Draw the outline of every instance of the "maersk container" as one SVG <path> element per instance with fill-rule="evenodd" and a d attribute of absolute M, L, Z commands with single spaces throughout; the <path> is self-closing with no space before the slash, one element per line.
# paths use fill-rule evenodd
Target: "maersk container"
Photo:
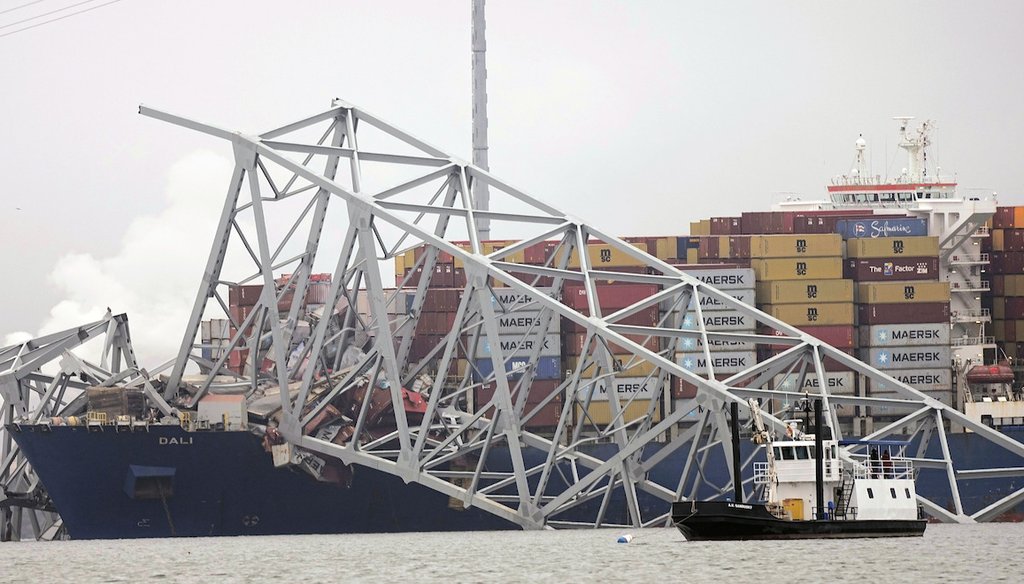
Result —
<path fill-rule="evenodd" d="M 711 364 L 716 374 L 725 373 L 736 373 L 753 366 L 757 363 L 756 352 L 750 351 L 712 351 L 711 356 Z M 703 375 L 708 374 L 708 362 L 703 352 L 687 353 L 680 352 L 675 354 L 675 362 L 692 373 Z"/>
<path fill-rule="evenodd" d="M 539 337 L 535 334 L 525 336 L 521 335 L 513 335 L 499 338 L 500 347 L 504 358 L 529 358 L 540 342 L 540 357 L 561 357 L 561 344 L 559 335 L 555 333 Z M 490 341 L 482 335 L 477 344 L 474 357 L 478 359 L 489 359 L 493 353 L 493 347 Z"/>
<path fill-rule="evenodd" d="M 803 378 L 803 383 L 798 372 L 776 375 L 773 379 L 773 386 L 775 390 L 782 391 L 804 393 L 819 393 L 820 381 L 819 377 L 809 368 Z M 831 394 L 840 395 L 856 395 L 856 390 L 854 373 L 850 371 L 825 371 L 825 386 Z"/>
<path fill-rule="evenodd" d="M 701 293 L 700 298 L 700 304 L 702 311 L 708 311 L 731 310 L 731 306 L 710 295 Z M 753 289 L 731 289 L 722 291 L 729 296 L 742 303 L 752 306 L 755 304 L 755 293 Z M 691 299 L 690 310 L 694 310 L 696 303 Z"/>
<path fill-rule="evenodd" d="M 517 310 L 513 312 L 501 313 L 496 314 L 499 335 L 508 335 L 539 331 L 544 321 L 541 311 L 525 310 Z M 549 313 L 546 327 L 547 333 L 556 333 L 560 332 L 561 319 L 559 315 Z M 454 312 L 450 324 L 454 327 Z"/>
<path fill-rule="evenodd" d="M 844 279 L 808 281 L 793 280 L 789 281 L 773 281 L 757 282 L 757 302 L 761 304 L 770 304 L 774 305 L 811 302 L 826 303 L 853 302 L 854 296 L 854 286 L 852 281 Z"/>
<path fill-rule="evenodd" d="M 762 305 L 761 310 L 782 321 L 795 326 L 836 325 L 845 325 L 850 326 L 854 324 L 854 304 L 847 302 L 838 303 L 814 303 L 800 304 Z"/>
<path fill-rule="evenodd" d="M 934 345 L 950 345 L 950 326 L 949 321 L 933 323 L 903 324 L 861 326 L 859 332 L 861 347 L 917 346 Z"/>
<path fill-rule="evenodd" d="M 633 398 L 646 401 L 656 397 L 658 381 L 656 377 L 616 377 L 613 384 L 607 377 L 587 382 L 581 382 L 577 394 L 577 400 L 584 401 L 589 393 L 592 402 L 609 401 L 608 385 L 612 385 L 621 402 Z"/>
<path fill-rule="evenodd" d="M 937 256 L 939 252 L 938 237 L 890 237 L 888 238 L 874 238 L 852 239 L 847 241 L 847 257 L 852 258 L 881 258 L 904 257 Z"/>
<path fill-rule="evenodd" d="M 906 237 L 928 236 L 927 220 L 920 218 L 879 218 L 868 219 L 842 219 L 836 222 L 836 231 L 844 239 L 871 238 Z"/>
<path fill-rule="evenodd" d="M 753 341 L 740 341 L 716 339 L 709 339 L 707 345 L 713 348 L 711 350 L 740 351 L 752 351 L 756 348 Z M 681 338 L 678 346 L 681 351 L 686 352 L 690 352 L 702 350 L 705 345 L 701 337 L 697 335 L 694 336 Z"/>
<path fill-rule="evenodd" d="M 898 381 L 921 391 L 932 392 L 945 390 L 949 391 L 952 387 L 952 370 L 948 367 L 939 367 L 935 368 L 898 370 L 887 373 Z M 869 389 L 871 395 L 894 391 L 895 387 L 886 381 L 870 380 Z"/>
<path fill-rule="evenodd" d="M 950 316 L 949 303 L 928 303 L 912 304 L 901 303 L 897 304 L 858 304 L 858 324 L 862 326 L 867 325 L 894 324 L 910 324 L 944 322 L 948 321 Z"/>
<path fill-rule="evenodd" d="M 851 258 L 846 261 L 844 267 L 844 277 L 853 279 L 860 282 L 937 280 L 939 273 L 939 264 L 938 257 L 896 257 L 874 258 Z"/>
<path fill-rule="evenodd" d="M 751 266 L 758 281 L 779 280 L 825 280 L 842 278 L 843 265 L 841 257 L 827 258 L 809 258 L 791 258 L 761 259 L 751 260 Z"/>
<path fill-rule="evenodd" d="M 560 379 L 562 370 L 560 357 L 542 357 L 536 360 L 536 374 L 535 379 Z M 505 371 L 510 379 L 518 379 L 524 373 L 529 362 L 528 357 L 516 357 L 505 361 Z M 479 382 L 491 375 L 494 371 L 492 359 L 474 359 L 473 380 Z"/>
<path fill-rule="evenodd" d="M 827 257 L 837 257 L 842 255 L 842 240 L 837 234 L 802 234 L 800 235 L 754 235 L 750 237 L 750 258 L 757 258 Z"/>
<path fill-rule="evenodd" d="M 881 370 L 895 370 L 933 368 L 949 368 L 951 364 L 951 353 L 949 345 L 931 345 L 927 346 L 873 348 L 861 350 L 861 359 L 868 364 Z"/>
<path fill-rule="evenodd" d="M 871 283 L 857 284 L 856 297 L 858 303 L 866 304 L 933 303 L 948 302 L 950 298 L 950 286 L 948 282 L 877 282 Z"/>
<path fill-rule="evenodd" d="M 722 269 L 707 267 L 696 268 L 685 266 L 678 269 L 704 283 L 721 290 L 747 290 L 755 288 L 755 275 L 753 270 L 749 268 L 728 268 Z"/>
<path fill-rule="evenodd" d="M 705 328 L 710 331 L 752 331 L 757 326 L 754 318 L 735 310 L 724 310 L 701 313 Z M 690 311 L 683 318 L 681 328 L 685 330 L 698 330 L 699 322 L 696 312 Z"/>
<path fill-rule="evenodd" d="M 582 354 L 584 341 L 586 341 L 587 333 L 583 332 L 577 332 L 573 333 L 567 333 L 562 337 L 564 344 L 564 354 L 568 356 L 577 356 Z M 654 352 L 660 351 L 660 337 L 648 337 L 647 335 L 633 334 L 624 334 L 626 338 Z M 607 345 L 613 354 L 623 354 L 631 352 L 628 349 L 608 340 Z M 590 351 L 596 346 L 601 346 L 598 341 L 592 341 Z"/>

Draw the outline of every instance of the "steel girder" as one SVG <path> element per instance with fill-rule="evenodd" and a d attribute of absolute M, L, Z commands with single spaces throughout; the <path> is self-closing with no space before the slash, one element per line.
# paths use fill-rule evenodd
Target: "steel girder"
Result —
<path fill-rule="evenodd" d="M 788 405 L 807 394 L 774 390 L 773 379 L 784 374 L 815 381 L 834 433 L 839 434 L 839 408 L 881 407 L 909 412 L 872 437 L 904 431 L 941 439 L 943 458 L 918 462 L 946 469 L 955 510 L 924 501 L 930 513 L 950 521 L 986 520 L 1019 500 L 1020 491 L 970 518 L 963 513 L 957 488 L 958 475 L 945 442 L 945 422 L 954 421 L 1023 458 L 1023 445 L 976 423 L 934 399 L 691 276 L 600 229 L 555 208 L 355 106 L 336 100 L 328 110 L 260 135 L 237 133 L 143 106 L 139 113 L 230 141 L 236 162 L 206 269 L 164 396 L 174 396 L 191 361 L 210 371 L 185 404 L 195 404 L 223 374 L 230 350 L 249 349 L 246 375 L 234 374 L 250 385 L 250 398 L 280 390 L 279 432 L 300 452 L 371 467 L 424 485 L 526 528 L 572 524 L 603 525 L 610 507 L 625 507 L 627 523 L 636 526 L 664 523 L 669 505 L 647 512 L 640 496 L 665 501 L 697 496 L 715 452 L 727 450 L 726 404 L 755 396 Z M 425 303 L 442 257 L 466 273 L 451 329 L 413 359 L 411 348 L 424 324 Z M 339 444 L 310 428 L 330 403 L 367 387 L 385 390 L 391 405 L 386 432 L 370 429 L 368 396 L 350 421 L 352 437 Z M 530 396 L 530 387 L 540 374 L 544 338 L 561 323 L 585 335 L 577 361 L 545 396 Z M 322 316 L 312 322 L 308 339 L 298 337 L 299 306 L 281 301 L 304 296 L 318 260 L 334 267 L 326 307 L 340 307 L 339 320 Z M 825 374 L 838 368 L 890 386 L 897 396 L 891 400 L 833 393 Z M 203 318 L 229 317 L 233 334 L 214 362 L 202 358 L 196 338 Z M 724 347 L 785 348 L 733 374 L 716 375 L 715 357 Z M 706 326 L 703 299 L 724 306 L 756 323 L 745 332 L 716 331 Z M 611 305 L 598 291 L 598 283 L 612 280 L 652 285 L 650 296 L 625 306 Z M 229 314 L 225 295 L 230 284 L 262 283 L 258 304 L 247 315 Z M 599 269 L 585 250 L 597 239 L 641 269 Z M 649 479 L 654 465 L 681 448 L 689 453 L 677 479 L 667 486 Z M 655 388 L 650 400 L 621 396 L 611 388 L 623 377 L 642 377 Z M 383 275 L 403 251 L 424 246 L 395 291 Z M 530 422 L 545 406 L 561 403 L 558 425 L 543 435 L 530 431 Z M 426 397 L 426 414 L 409 418 L 401 390 L 417 383 Z M 679 403 L 667 396 L 670 377 L 697 387 L 696 399 Z M 533 322 L 512 339 L 498 327 L 498 318 L 520 314 Z M 520 236 L 499 247 L 480 239 L 483 225 Z M 232 254 L 252 263 L 251 271 L 234 275 L 221 273 Z M 473 185 L 488 185 L 493 210 L 481 210 Z M 656 326 L 630 324 L 630 317 L 652 310 L 659 314 Z M 524 253 L 547 241 L 543 262 L 525 263 Z M 612 443 L 613 455 L 595 457 L 592 443 Z M 592 415 L 595 400 L 607 400 L 607 419 Z M 340 368 L 342 352 L 353 346 L 359 358 Z M 293 274 L 283 288 L 275 284 L 275 271 Z M 324 236 L 341 239 L 329 258 Z M 494 396 L 474 404 L 485 384 Z M 766 419 L 777 431 L 784 428 L 781 416 Z M 697 416 L 700 422 L 680 431 L 680 422 Z M 864 454 L 846 450 L 842 456 L 852 460 Z M 567 291 L 586 298 L 584 303 L 566 297 Z M 472 358 L 460 370 L 459 354 Z M 704 359 L 699 374 L 691 364 Z M 724 494 L 732 486 L 712 485 Z"/>
<path fill-rule="evenodd" d="M 56 535 L 61 523 L 45 489 L 14 441 L 7 427 L 24 423 L 49 425 L 52 417 L 80 416 L 86 409 L 84 390 L 89 387 L 140 386 L 151 403 L 169 413 L 174 413 L 149 382 L 147 372 L 138 368 L 132 347 L 126 315 L 112 315 L 109 311 L 102 319 L 79 327 L 47 335 L 0 349 L 0 488 L 1 540 L 39 539 Z M 100 339 L 99 362 L 93 363 L 76 353 L 85 344 L 95 345 Z"/>

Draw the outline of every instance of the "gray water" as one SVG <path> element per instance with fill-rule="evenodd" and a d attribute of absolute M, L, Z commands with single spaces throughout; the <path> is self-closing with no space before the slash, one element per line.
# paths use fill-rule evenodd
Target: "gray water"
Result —
<path fill-rule="evenodd" d="M 0 544 L 0 581 L 5 582 L 258 582 L 262 583 L 325 582 L 706 582 L 791 584 L 801 582 L 1024 582 L 1024 524 L 986 524 L 982 525 L 930 525 L 922 538 L 737 542 L 687 542 L 676 529 L 432 533 L 250 537 L 61 542 L 33 542 Z M 633 543 L 617 544 L 618 535 L 633 533 Z"/>

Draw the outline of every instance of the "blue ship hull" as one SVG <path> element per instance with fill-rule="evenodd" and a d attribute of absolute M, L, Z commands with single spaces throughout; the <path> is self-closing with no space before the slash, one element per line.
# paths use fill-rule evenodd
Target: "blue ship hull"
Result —
<path fill-rule="evenodd" d="M 259 437 L 246 432 L 187 432 L 176 426 L 155 425 L 133 431 L 62 426 L 13 425 L 8 427 L 47 489 L 72 539 L 95 539 L 182 536 L 207 536 L 512 529 L 515 525 L 476 508 L 466 509 L 433 490 L 366 467 L 354 467 L 350 486 L 319 482 L 298 468 L 274 468 L 270 455 L 263 450 Z M 963 469 L 1022 465 L 1021 459 L 971 434 L 951 434 L 948 439 L 952 456 Z M 1023 478 L 960 481 L 960 492 L 966 514 L 973 513 L 1024 486 Z M 952 511 L 952 499 L 942 470 L 925 469 L 918 478 L 918 493 Z M 681 448 L 651 470 L 648 478 L 673 490 L 687 453 Z M 163 497 L 140 498 L 133 495 L 133 485 L 148 475 L 169 475 L 170 492 Z M 730 481 L 719 449 L 714 449 L 706 480 L 723 487 Z M 669 511 L 669 504 L 641 492 L 640 503 L 645 518 Z M 628 522 L 621 495 L 613 497 L 605 519 L 609 525 Z M 572 521 L 591 516 L 601 501 L 594 501 L 558 519 Z M 615 445 L 595 445 L 589 453 L 604 460 L 615 452 Z M 545 452 L 526 450 L 528 466 L 542 462 Z M 1005 520 L 1024 519 L 1024 503 L 1006 514 Z M 492 462 L 488 470 L 508 470 L 508 460 Z M 698 498 L 712 498 L 718 493 L 708 486 L 698 493 Z M 1015 440 L 1024 440 L 1024 430 L 1008 433 Z M 654 454 L 661 446 L 653 443 L 644 454 Z M 929 456 L 937 455 L 938 444 L 931 444 Z M 553 481 L 551 488 L 557 491 L 565 487 Z M 754 446 L 744 444 L 745 458 Z"/>

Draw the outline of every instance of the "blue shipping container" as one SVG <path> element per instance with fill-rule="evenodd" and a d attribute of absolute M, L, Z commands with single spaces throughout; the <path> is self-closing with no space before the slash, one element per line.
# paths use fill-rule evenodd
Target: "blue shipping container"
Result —
<path fill-rule="evenodd" d="M 898 218 L 886 219 L 880 218 L 878 219 L 844 219 L 837 221 L 836 230 L 844 239 L 892 237 L 928 236 L 926 219 L 917 218 Z"/>
<path fill-rule="evenodd" d="M 535 379 L 542 380 L 560 379 L 561 371 L 561 357 L 539 357 L 536 364 L 536 375 Z M 505 367 L 509 379 L 519 379 L 529 360 L 525 357 L 520 358 L 513 358 L 505 362 Z M 475 382 L 479 382 L 490 375 L 493 371 L 493 365 L 491 359 L 476 359 L 474 363 L 473 377 Z"/>

